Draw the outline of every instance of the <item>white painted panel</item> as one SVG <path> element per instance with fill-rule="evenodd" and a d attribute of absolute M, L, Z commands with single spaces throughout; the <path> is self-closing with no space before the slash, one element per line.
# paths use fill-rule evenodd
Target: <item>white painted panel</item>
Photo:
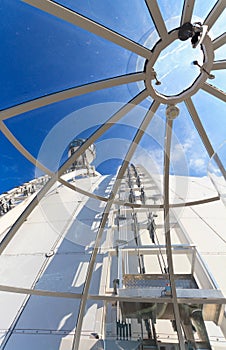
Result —
<path fill-rule="evenodd" d="M 71 218 L 73 211 L 73 207 L 70 211 L 68 207 L 66 208 L 63 202 L 59 196 L 59 194 L 55 194 L 55 199 L 53 202 L 48 200 L 48 198 L 43 199 L 40 203 L 39 205 L 40 211 L 44 212 L 43 213 L 43 217 L 45 218 L 45 221 L 51 222 L 57 219 L 59 221 L 67 221 Z M 74 210 L 78 204 L 77 202 L 75 205 L 74 203 Z"/>
<path fill-rule="evenodd" d="M 41 255 L 17 255 L 19 256 L 14 255 L 10 256 L 11 255 L 0 255 L 0 284 L 4 284 L 18 287 L 29 288 L 32 284 L 41 267 L 45 260 L 45 257 Z"/>
<path fill-rule="evenodd" d="M 92 231 L 91 227 L 93 221 L 88 219 L 86 220 L 81 221 L 78 217 L 72 224 L 68 230 L 67 234 L 66 235 L 66 239 L 83 247 L 91 246 L 92 247 L 94 246 L 95 238 L 96 240 L 97 228 Z"/>
<path fill-rule="evenodd" d="M 223 294 L 226 295 L 226 271 L 225 273 L 226 267 L 226 252 L 222 253 L 224 254 L 217 254 L 219 253 L 213 254 L 204 254 L 203 257 L 206 263 L 209 268 L 210 272 L 216 281 Z"/>
<path fill-rule="evenodd" d="M 225 244 L 216 233 L 208 224 L 208 223 L 203 220 L 201 220 L 197 217 L 192 216 L 189 218 L 183 218 L 181 221 L 188 233 L 193 242 L 197 245 L 199 251 L 202 252 L 221 252 L 225 251 Z M 222 230 L 223 232 L 223 227 Z"/>
<path fill-rule="evenodd" d="M 16 329 L 20 329 L 41 330 L 54 330 L 65 331 L 67 334 L 74 330 L 77 318 L 78 311 L 79 305 L 79 300 L 68 299 L 62 298 L 58 298 L 35 296 L 31 296 L 17 324 Z"/>
<path fill-rule="evenodd" d="M 6 330 L 8 330 L 16 316 L 18 311 L 20 308 L 26 296 L 25 295 L 12 293 L 0 292 L 0 307 L 1 311 L 0 316 L 0 329 L 3 333 Z"/>
<path fill-rule="evenodd" d="M 87 269 L 89 264 L 90 263 L 86 262 L 84 263 L 80 262 L 77 270 L 73 280 L 72 282 L 72 286 L 77 287 L 77 288 L 83 285 L 85 281 Z"/>
<path fill-rule="evenodd" d="M 98 333 L 100 337 L 101 325 L 101 324 L 103 313 L 103 302 L 98 302 L 90 300 L 88 300 L 87 303 L 85 313 L 83 320 L 82 329 L 82 334 L 84 334 L 88 336 L 92 336 L 92 333 Z"/>
<path fill-rule="evenodd" d="M 220 235 L 226 242 L 226 230 L 224 229 L 226 226 L 226 212 L 225 207 L 222 201 L 216 201 L 218 202 L 214 202 L 203 205 L 200 205 L 193 208 L 193 212 L 200 217 L 202 221 L 206 222 L 206 224 L 210 226 L 212 230 L 213 230 L 220 234 Z"/>
<path fill-rule="evenodd" d="M 78 253 L 76 252 L 84 253 L 85 251 L 85 247 L 80 244 L 72 239 L 71 239 L 70 235 L 68 235 L 59 246 L 57 250 L 59 254 L 64 253 Z M 73 234 L 73 232 L 70 233 Z"/>
<path fill-rule="evenodd" d="M 13 239 L 5 250 L 5 253 L 10 254 L 14 254 L 43 253 L 48 252 L 51 248 L 53 244 L 57 239 L 59 234 L 54 227 L 50 224 L 46 222 L 35 223 L 28 221 L 21 228 L 17 233 Z"/>
<path fill-rule="evenodd" d="M 64 339 L 65 335 L 45 334 L 13 334 L 10 339 L 5 348 L 5 350 L 57 350 L 55 349 L 64 350 L 69 350 L 72 348 L 72 344 L 73 338 L 72 336 L 65 338 Z"/>
<path fill-rule="evenodd" d="M 0 338 L 0 346 L 1 346 L 4 339 L 7 333 L 6 331 L 2 330 L 1 329 Z"/>
<path fill-rule="evenodd" d="M 92 276 L 90 287 L 90 294 L 99 294 L 100 288 L 101 280 L 105 278 L 106 280 L 106 275 L 102 276 L 102 266 L 103 257 L 102 255 L 98 255 L 96 259 L 96 262 L 94 270 Z"/>
<path fill-rule="evenodd" d="M 97 305 L 96 303 L 92 303 L 92 305 L 90 301 L 89 300 L 87 307 L 86 306 L 86 311 L 83 319 L 82 330 L 84 332 L 90 332 L 90 334 L 95 331 L 96 317 L 97 309 Z"/>
<path fill-rule="evenodd" d="M 82 291 L 84 282 L 86 277 L 86 273 L 88 265 L 90 258 L 90 254 L 55 254 L 51 259 L 49 264 L 36 285 L 36 288 L 39 289 L 77 293 L 81 293 Z"/>

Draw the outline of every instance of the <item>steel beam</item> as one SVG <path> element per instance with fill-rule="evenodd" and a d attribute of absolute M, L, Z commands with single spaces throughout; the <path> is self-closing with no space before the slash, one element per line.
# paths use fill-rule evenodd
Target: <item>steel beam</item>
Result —
<path fill-rule="evenodd" d="M 164 40 L 164 39 L 168 34 L 166 26 L 164 20 L 160 11 L 159 6 L 157 0 L 145 0 L 146 3 L 151 16 L 155 25 L 157 31 L 161 39 Z"/>
<path fill-rule="evenodd" d="M 59 102 L 78 96 L 103 89 L 110 88 L 112 87 L 139 81 L 144 79 L 146 73 L 141 72 L 137 73 L 128 74 L 116 77 L 98 81 L 71 88 L 42 97 L 26 102 L 20 104 L 6 109 L 1 111 L 0 112 L 0 120 L 4 120 L 39 108 L 44 107 L 51 104 Z"/>
<path fill-rule="evenodd" d="M 159 106 L 158 102 L 154 101 L 142 122 L 130 146 L 126 156 L 124 159 L 120 169 L 115 180 L 110 196 L 104 211 L 102 217 L 95 241 L 95 244 L 90 261 L 84 286 L 83 293 L 77 322 L 75 339 L 74 337 L 72 350 L 78 350 L 79 348 L 83 320 L 88 294 L 92 276 L 97 254 L 99 249 L 100 243 L 105 226 L 107 222 L 112 205 L 123 177 L 131 159 L 145 131 L 149 125 L 154 114 Z"/>
<path fill-rule="evenodd" d="M 181 21 L 180 25 L 182 26 L 184 23 L 191 22 L 192 15 L 194 6 L 195 0 L 184 0 L 183 8 L 182 12 Z"/>
<path fill-rule="evenodd" d="M 178 338 L 181 350 L 185 350 L 185 342 L 182 331 L 180 319 L 180 315 L 177 297 L 176 287 L 175 282 L 173 262 L 172 253 L 171 241 L 170 224 L 170 220 L 169 197 L 169 180 L 170 158 L 171 142 L 172 134 L 173 120 L 167 118 L 166 123 L 165 149 L 164 152 L 164 218 L 165 230 L 166 250 L 167 260 L 169 272 L 169 276 L 171 289 L 175 320 L 177 329 Z"/>
<path fill-rule="evenodd" d="M 59 4 L 50 0 L 22 0 L 26 3 L 30 5 L 65 21 L 79 27 L 103 38 L 122 47 L 139 55 L 147 59 L 152 55 L 150 50 L 135 42 L 106 27 L 94 21 Z"/>
<path fill-rule="evenodd" d="M 218 18 L 222 13 L 224 10 L 226 6 L 226 0 L 218 0 L 217 2 L 205 19 L 203 24 L 208 26 L 208 31 L 214 25 Z"/>

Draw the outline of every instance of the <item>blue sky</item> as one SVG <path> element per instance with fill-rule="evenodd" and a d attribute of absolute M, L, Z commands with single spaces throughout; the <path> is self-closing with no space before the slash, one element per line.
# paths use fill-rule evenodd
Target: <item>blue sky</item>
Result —
<path fill-rule="evenodd" d="M 0 74 L 1 78 L 0 97 L 0 110 L 5 109 L 27 101 L 65 89 L 95 81 L 134 72 L 137 70 L 139 58 L 129 51 L 88 32 L 40 11 L 18 0 L 2 0 L 0 4 L 1 20 L 0 40 L 1 44 L 0 59 Z M 83 130 L 84 135 L 89 135 L 95 127 L 105 121 L 117 105 L 122 106 L 133 98 L 142 88 L 136 83 L 128 84 L 87 94 L 17 116 L 5 121 L 7 127 L 29 151 L 34 157 L 39 157 L 42 146 L 55 128 L 62 128 L 62 135 L 67 133 L 65 126 L 69 116 L 74 113 L 74 134 L 75 138 Z M 144 45 L 148 45 L 147 38 L 156 31 L 144 1 L 139 0 L 109 1 L 98 0 L 94 2 L 87 0 L 63 0 L 58 2 Z M 182 158 L 186 158 L 188 173 L 195 176 L 207 176 L 208 157 L 197 132 L 194 128 L 190 117 L 184 103 L 179 106 L 181 113 L 174 125 L 174 139 L 173 144 L 174 172 L 183 175 L 183 168 L 180 163 Z M 148 97 L 137 110 L 123 119 L 118 127 L 113 128 L 96 143 L 100 151 L 108 144 L 110 151 L 108 160 L 106 155 L 96 163 L 98 170 L 104 172 L 115 171 L 129 146 L 129 141 L 134 134 L 152 100 Z M 0 186 L 0 194 L 33 178 L 38 171 L 9 142 L 0 131 L 0 171 L 1 175 Z M 214 147 L 217 148 L 225 138 L 226 123 L 225 119 L 226 111 L 225 103 L 201 90 L 192 98 L 203 124 Z M 188 59 L 189 51 L 185 48 L 177 53 L 176 65 L 175 58 L 170 49 L 159 64 L 159 75 L 168 77 L 168 92 L 172 80 L 182 84 L 181 71 L 184 71 L 185 61 L 187 72 L 195 71 L 191 64 L 193 58 Z M 140 149 L 146 154 L 154 154 L 161 167 L 162 160 L 161 156 L 164 136 L 160 120 L 165 120 L 165 106 L 161 104 L 154 119 L 141 142 Z M 160 9 L 169 30 L 179 25 L 183 1 L 166 1 L 161 1 Z M 216 1 L 204 1 L 195 0 L 194 17 L 204 19 Z M 224 32 L 225 14 L 218 19 L 210 34 L 213 39 Z M 51 162 L 51 151 L 59 146 L 62 162 L 65 156 L 66 139 L 61 147 L 59 139 L 53 139 L 47 162 Z M 211 83 L 225 91 L 225 72 L 215 71 L 216 78 Z M 225 59 L 225 47 L 216 50 L 216 59 Z M 121 140 L 114 149 L 110 146 L 113 139 Z M 102 107 L 96 116 L 94 112 L 99 103 Z M 152 134 L 156 127 L 158 137 Z M 52 164 L 53 170 L 57 164 Z"/>

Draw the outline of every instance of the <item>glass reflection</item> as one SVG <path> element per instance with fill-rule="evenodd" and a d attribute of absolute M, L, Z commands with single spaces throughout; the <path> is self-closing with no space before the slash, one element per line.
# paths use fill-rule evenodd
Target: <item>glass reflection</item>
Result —
<path fill-rule="evenodd" d="M 217 191 L 225 206 L 226 206 L 226 170 L 225 172 L 226 164 L 226 139 L 223 143 L 211 158 L 208 167 L 208 174 Z"/>

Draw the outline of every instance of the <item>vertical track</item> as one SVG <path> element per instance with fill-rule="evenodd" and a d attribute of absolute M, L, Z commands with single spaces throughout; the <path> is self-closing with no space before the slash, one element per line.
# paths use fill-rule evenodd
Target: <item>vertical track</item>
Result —
<path fill-rule="evenodd" d="M 164 160 L 164 216 L 165 232 L 167 261 L 168 261 L 169 276 L 171 288 L 174 313 L 177 329 L 178 338 L 180 346 L 180 350 L 185 350 L 185 344 L 183 336 L 182 331 L 180 320 L 179 306 L 178 306 L 176 290 L 174 275 L 173 262 L 171 246 L 170 222 L 169 199 L 169 177 L 170 155 L 171 141 L 172 135 L 172 131 L 173 121 L 167 118 L 166 129 L 165 147 Z"/>

